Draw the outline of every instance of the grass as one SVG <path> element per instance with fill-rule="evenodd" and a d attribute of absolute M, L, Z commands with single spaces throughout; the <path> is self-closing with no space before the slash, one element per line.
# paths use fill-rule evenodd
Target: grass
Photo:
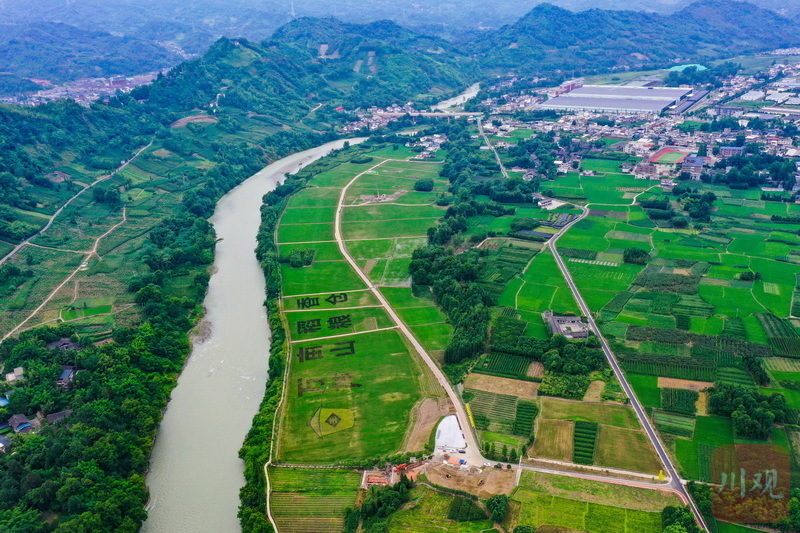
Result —
<path fill-rule="evenodd" d="M 310 267 L 292 268 L 287 264 L 282 265 L 283 291 L 284 296 L 327 293 L 334 290 L 341 291 L 365 289 L 364 284 L 347 262 L 314 262 Z"/>
<path fill-rule="evenodd" d="M 651 443 L 642 431 L 625 429 L 605 425 L 601 425 L 596 446 L 595 465 L 630 470 L 653 474 L 657 474 L 659 470 L 663 468 Z"/>
<path fill-rule="evenodd" d="M 640 374 L 628 373 L 627 376 L 629 382 L 633 388 L 641 404 L 646 407 L 660 407 L 661 401 L 661 395 L 658 386 L 658 376 L 653 376 Z"/>
<path fill-rule="evenodd" d="M 388 521 L 387 533 L 479 533 L 491 529 L 493 524 L 490 519 L 467 522 L 458 522 L 447 518 L 449 509 L 456 497 L 436 491 L 428 487 L 418 485 L 411 492 L 412 502 L 391 515 Z"/>
<path fill-rule="evenodd" d="M 536 439 L 534 444 L 530 451 L 533 456 L 565 461 L 571 461 L 573 454 L 573 440 L 572 436 L 575 422 L 563 420 L 539 419 L 536 424 Z"/>
<path fill-rule="evenodd" d="M 589 404 L 581 402 L 548 397 L 544 397 L 540 399 L 542 405 L 540 417 L 550 419 L 572 420 L 576 421 L 581 420 L 630 429 L 639 429 L 639 424 L 632 409 L 628 407 L 611 404 Z"/>
<path fill-rule="evenodd" d="M 560 475 L 524 470 L 520 476 L 519 488 L 534 492 L 545 493 L 555 496 L 571 498 L 580 493 L 582 499 L 588 502 L 599 504 L 619 506 L 634 510 L 647 511 L 660 511 L 665 505 L 675 505 L 679 503 L 678 498 L 673 493 L 614 484 Z"/>
<path fill-rule="evenodd" d="M 395 453 L 400 447 L 408 425 L 409 412 L 421 395 L 421 371 L 396 329 L 348 336 L 324 341 L 293 343 L 287 391 L 279 440 L 279 459 L 283 461 L 319 462 L 328 463 L 336 461 L 345 462 Z M 300 361 L 299 350 L 321 345 L 323 358 Z M 335 355 L 330 350 L 343 347 L 334 343 L 346 343 L 352 341 L 355 353 L 347 355 Z M 326 424 L 327 417 L 334 413 L 341 420 L 337 425 Z M 336 409 L 331 412 L 319 410 Z"/>
<path fill-rule="evenodd" d="M 537 527 L 544 525 L 559 526 L 573 530 L 590 531 L 594 533 L 651 533 L 661 532 L 661 513 L 640 511 L 570 499 L 530 491 L 519 487 L 513 494 L 512 499 L 520 508 L 512 523 L 519 525 L 530 525 Z"/>

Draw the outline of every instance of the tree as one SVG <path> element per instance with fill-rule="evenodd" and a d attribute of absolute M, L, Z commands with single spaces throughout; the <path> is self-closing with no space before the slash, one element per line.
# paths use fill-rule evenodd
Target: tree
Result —
<path fill-rule="evenodd" d="M 414 185 L 414 190 L 421 192 L 431 192 L 434 188 L 434 183 L 433 179 L 429 178 L 421 178 L 416 181 Z"/>
<path fill-rule="evenodd" d="M 640 248 L 632 247 L 624 249 L 623 256 L 623 261 L 628 264 L 645 265 L 649 261 L 650 257 L 649 252 Z"/>
<path fill-rule="evenodd" d="M 513 531 L 513 533 L 535 533 L 535 531 L 534 527 L 527 525 L 520 525 L 516 527 L 515 527 Z"/>
<path fill-rule="evenodd" d="M 492 518 L 495 522 L 502 522 L 508 512 L 509 500 L 508 496 L 503 494 L 490 497 L 487 501 L 486 505 L 491 514 Z"/>

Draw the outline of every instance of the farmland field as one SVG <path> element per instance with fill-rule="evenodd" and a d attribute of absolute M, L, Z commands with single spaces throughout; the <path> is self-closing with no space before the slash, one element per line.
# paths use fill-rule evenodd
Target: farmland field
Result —
<path fill-rule="evenodd" d="M 276 468 L 270 468 L 269 473 L 272 492 L 270 496 L 270 510 L 281 531 L 293 533 L 312 531 L 323 533 L 341 531 L 344 523 L 343 518 L 345 508 L 354 506 L 362 475 L 358 471 L 336 470 L 319 470 Z"/>
<path fill-rule="evenodd" d="M 490 519 L 470 521 L 456 521 L 448 518 L 456 497 L 449 494 L 444 494 L 423 486 L 419 486 L 411 490 L 412 504 L 394 513 L 389 519 L 387 531 L 391 533 L 478 533 L 490 530 L 493 524 Z"/>
<path fill-rule="evenodd" d="M 561 526 L 573 530 L 590 531 L 594 533 L 655 533 L 661 531 L 661 518 L 659 513 L 640 511 L 553 496 L 520 488 L 515 491 L 512 497 L 512 503 L 514 507 L 512 522 L 518 524 L 532 525 L 536 527 L 544 525 Z"/>
<path fill-rule="evenodd" d="M 344 462 L 394 453 L 399 448 L 407 427 L 411 409 L 421 396 L 422 370 L 395 329 L 340 337 L 324 341 L 306 341 L 293 344 L 287 392 L 287 402 L 281 426 L 278 456 L 282 461 L 323 462 L 339 461 Z"/>
<path fill-rule="evenodd" d="M 564 461 L 571 461 L 573 457 L 573 436 L 574 422 L 564 420 L 542 419 L 537 422 L 536 439 L 531 451 L 532 456 L 552 459 Z"/>
<path fill-rule="evenodd" d="M 542 408 L 540 416 L 544 419 L 582 420 L 631 429 L 639 429 L 639 424 L 634 413 L 631 408 L 612 404 L 590 404 L 582 402 L 546 397 L 541 397 Z"/>
<path fill-rule="evenodd" d="M 642 431 L 619 428 L 613 426 L 601 425 L 599 431 L 596 447 L 595 460 L 596 465 L 630 470 L 653 474 L 657 474 L 659 470 L 663 468 L 650 442 Z"/>

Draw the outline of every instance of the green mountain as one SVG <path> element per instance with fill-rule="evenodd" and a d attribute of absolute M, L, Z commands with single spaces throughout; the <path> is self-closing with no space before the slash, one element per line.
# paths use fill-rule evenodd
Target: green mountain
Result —
<path fill-rule="evenodd" d="M 791 20 L 748 3 L 719 0 L 704 0 L 692 4 L 677 13 L 669 15 L 631 11 L 607 11 L 594 9 L 576 13 L 548 4 L 540 4 L 518 21 L 469 44 L 469 49 L 480 54 L 483 68 L 490 71 L 511 69 L 524 74 L 557 70 L 568 72 L 579 69 L 592 70 L 666 63 L 672 60 L 714 58 L 800 44 L 800 28 Z"/>
<path fill-rule="evenodd" d="M 344 23 L 334 19 L 301 18 L 284 25 L 275 32 L 272 39 L 294 44 L 307 50 L 316 57 L 324 77 L 338 87 L 352 87 L 352 93 L 347 99 L 354 105 L 374 104 L 385 105 L 411 99 L 422 94 L 440 94 L 465 85 L 474 71 L 474 62 L 459 52 L 448 42 L 439 38 L 418 34 L 387 20 L 361 25 Z"/>
<path fill-rule="evenodd" d="M 82 77 L 104 77 L 116 75 L 128 75 L 158 70 L 176 64 L 181 57 L 154 43 L 144 41 L 134 37 L 119 37 L 104 32 L 83 30 L 61 23 L 44 22 L 20 26 L 6 26 L 0 41 L 0 72 L 7 72 L 19 77 L 43 78 L 57 83 Z"/>

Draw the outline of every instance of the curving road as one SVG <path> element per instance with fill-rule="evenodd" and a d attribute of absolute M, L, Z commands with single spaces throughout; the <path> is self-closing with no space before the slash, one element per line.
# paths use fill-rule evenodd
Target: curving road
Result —
<path fill-rule="evenodd" d="M 413 347 L 420 358 L 428 367 L 446 392 L 455 409 L 458 420 L 467 442 L 465 459 L 469 465 L 480 466 L 486 461 L 482 455 L 468 418 L 464 405 L 437 364 L 432 359 L 424 348 L 397 314 L 384 296 L 357 264 L 348 251 L 342 236 L 342 213 L 346 195 L 350 187 L 362 176 L 373 171 L 388 162 L 393 160 L 387 159 L 358 174 L 342 189 L 338 201 L 334 228 L 336 241 L 340 251 L 352 268 L 375 296 L 381 305 Z"/>
<path fill-rule="evenodd" d="M 583 314 L 587 319 L 592 330 L 599 340 L 604 353 L 609 363 L 628 398 L 644 430 L 655 449 L 670 478 L 669 485 L 673 490 L 681 494 L 684 501 L 688 501 L 698 524 L 704 529 L 708 529 L 703 517 L 680 477 L 662 443 L 650 422 L 643 408 L 635 394 L 610 347 L 598 327 L 589 308 L 582 297 L 570 273 L 556 248 L 557 241 L 570 227 L 587 216 L 589 212 L 588 208 L 579 205 L 583 213 L 559 231 L 547 244 L 556 260 L 558 266 Z"/>
<path fill-rule="evenodd" d="M 47 231 L 54 221 L 63 210 L 79 196 L 89 189 L 98 184 L 109 179 L 125 168 L 143 152 L 153 144 L 152 139 L 148 144 L 140 149 L 128 160 L 124 162 L 115 170 L 111 173 L 98 178 L 93 182 L 86 186 L 71 197 L 51 216 L 45 226 L 33 235 L 24 240 L 14 247 L 10 252 L 0 259 L 0 266 L 30 243 L 30 241 Z"/>

